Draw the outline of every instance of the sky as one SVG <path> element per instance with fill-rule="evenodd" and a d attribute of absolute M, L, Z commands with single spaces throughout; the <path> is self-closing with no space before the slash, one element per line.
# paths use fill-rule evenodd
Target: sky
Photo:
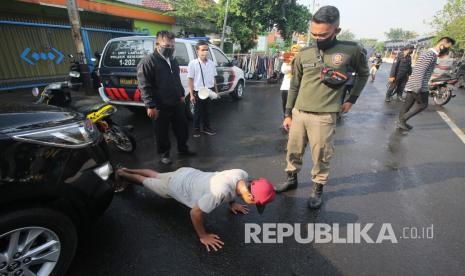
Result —
<path fill-rule="evenodd" d="M 447 2 L 447 0 L 349 0 L 315 0 L 316 6 L 333 5 L 339 9 L 341 16 L 341 24 L 340 26 L 342 30 L 349 30 L 356 35 L 357 38 L 375 38 L 379 40 L 386 40 L 384 33 L 389 31 L 390 28 L 401 28 L 406 30 L 415 32 L 422 36 L 435 31 L 429 24 L 433 17 Z M 313 0 L 298 0 L 299 3 L 311 8 Z"/>

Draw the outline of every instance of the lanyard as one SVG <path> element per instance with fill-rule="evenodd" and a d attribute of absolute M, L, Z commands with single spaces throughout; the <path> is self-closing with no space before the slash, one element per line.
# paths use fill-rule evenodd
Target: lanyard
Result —
<path fill-rule="evenodd" d="M 202 67 L 200 61 L 198 61 L 200 67 L 202 79 L 204 87 L 205 87 L 205 85 L 203 73 Z M 208 59 L 207 62 L 208 64 Z"/>

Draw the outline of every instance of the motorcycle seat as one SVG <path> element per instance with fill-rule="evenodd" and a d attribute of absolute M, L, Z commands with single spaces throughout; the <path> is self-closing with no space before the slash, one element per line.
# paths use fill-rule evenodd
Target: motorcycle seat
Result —
<path fill-rule="evenodd" d="M 83 106 L 78 108 L 78 112 L 86 114 L 86 115 L 93 112 L 97 111 L 103 107 L 109 104 L 107 103 L 100 103 L 91 105 L 85 106 Z"/>
<path fill-rule="evenodd" d="M 448 75 L 444 75 L 440 76 L 431 80 L 431 82 L 443 82 L 453 80 L 454 78 Z"/>

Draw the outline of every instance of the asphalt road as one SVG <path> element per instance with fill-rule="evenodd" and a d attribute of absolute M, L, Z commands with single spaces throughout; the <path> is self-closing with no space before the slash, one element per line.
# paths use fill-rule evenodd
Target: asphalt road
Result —
<path fill-rule="evenodd" d="M 332 160 L 330 181 L 324 193 L 325 202 L 320 211 L 307 210 L 306 202 L 310 189 L 310 157 L 308 149 L 304 159 L 304 169 L 299 175 L 300 184 L 297 190 L 278 195 L 273 203 L 269 204 L 263 215 L 259 215 L 254 208 L 248 216 L 231 214 L 224 205 L 205 217 L 208 232 L 218 234 L 226 244 L 220 252 L 207 252 L 197 239 L 189 218 L 188 209 L 174 201 L 160 198 L 141 187 L 130 187 L 116 196 L 108 211 L 81 239 L 76 257 L 69 271 L 69 275 L 308 275 L 316 274 L 349 275 L 418 275 L 443 274 L 457 275 L 465 273 L 465 220 L 463 213 L 465 206 L 465 146 L 438 114 L 437 110 L 444 110 L 461 128 L 465 130 L 465 90 L 458 90 L 456 98 L 443 108 L 430 107 L 410 121 L 414 128 L 410 133 L 399 132 L 393 127 L 401 104 L 394 101 L 388 104 L 384 102 L 388 65 L 383 65 L 374 84 L 369 82 L 357 103 L 338 125 L 335 138 L 336 154 Z M 213 104 L 212 123 L 219 133 L 215 136 L 190 139 L 190 146 L 200 154 L 193 158 L 177 158 L 173 148 L 175 161 L 171 167 L 160 167 L 155 148 L 152 126 L 145 117 L 120 108 L 117 119 L 121 123 L 133 124 L 138 147 L 135 153 L 129 155 L 113 153 L 114 160 L 130 167 L 142 167 L 165 171 L 188 165 L 208 172 L 241 167 L 254 176 L 264 176 L 277 184 L 284 179 L 286 137 L 279 128 L 282 120 L 279 85 L 254 84 L 247 87 L 243 100 L 236 102 L 226 97 Z M 282 223 L 306 225 L 310 223 L 338 224 L 343 237 L 351 225 L 374 223 L 369 235 L 375 240 L 383 224 L 390 224 L 398 242 L 386 241 L 379 243 L 298 243 L 294 237 L 285 238 L 281 244 L 245 243 L 245 223 Z M 413 239 L 412 228 L 421 233 L 432 228 L 433 232 L 422 238 Z"/>

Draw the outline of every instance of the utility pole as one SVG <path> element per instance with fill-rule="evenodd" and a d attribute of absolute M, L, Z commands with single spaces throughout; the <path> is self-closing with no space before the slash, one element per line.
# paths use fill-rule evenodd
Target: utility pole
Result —
<path fill-rule="evenodd" d="M 223 52 L 224 50 L 224 45 L 225 35 L 225 31 L 227 23 L 228 12 L 229 8 L 230 0 L 227 0 L 226 4 L 226 8 L 225 13 L 223 26 L 221 39 L 221 43 L 220 47 Z"/>
<path fill-rule="evenodd" d="M 80 72 L 83 83 L 83 87 L 86 92 L 90 94 L 91 92 L 92 83 L 90 77 L 89 70 L 85 56 L 85 52 L 84 45 L 81 34 L 81 23 L 79 15 L 79 12 L 76 0 L 67 0 L 67 7 L 71 28 L 71 32 L 74 43 L 76 48 L 77 54 L 77 60 L 79 61 L 80 65 L 81 72 Z"/>
<path fill-rule="evenodd" d="M 310 8 L 310 3 L 309 6 L 310 10 L 311 8 L 312 18 L 315 12 L 315 5 L 319 6 L 318 2 L 317 4 L 316 1 L 317 0 L 312 0 L 312 4 Z M 307 46 L 310 46 L 310 38 L 311 34 L 310 32 L 310 28 L 311 20 L 308 25 L 307 40 Z"/>

